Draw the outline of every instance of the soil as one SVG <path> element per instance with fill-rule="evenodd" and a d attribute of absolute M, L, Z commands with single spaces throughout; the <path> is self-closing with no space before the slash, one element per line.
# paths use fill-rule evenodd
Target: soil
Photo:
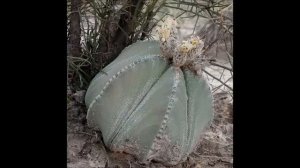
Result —
<path fill-rule="evenodd" d="M 67 109 L 67 140 L 68 144 L 67 153 L 67 167 L 70 168 L 168 168 L 158 163 L 151 163 L 148 165 L 139 164 L 137 160 L 131 155 L 123 153 L 115 153 L 108 150 L 103 144 L 101 137 L 101 132 L 95 131 L 87 126 L 86 117 L 86 108 L 84 104 L 84 98 L 85 92 L 84 90 L 75 92 L 75 93 L 68 89 L 68 97 L 69 97 Z M 169 168 L 229 168 L 233 167 L 233 134 L 232 111 L 232 104 L 229 98 L 230 96 L 224 92 L 220 92 L 215 94 L 214 95 L 214 101 L 215 117 L 210 127 L 204 135 L 202 141 L 192 154 L 188 158 L 185 162 Z"/>

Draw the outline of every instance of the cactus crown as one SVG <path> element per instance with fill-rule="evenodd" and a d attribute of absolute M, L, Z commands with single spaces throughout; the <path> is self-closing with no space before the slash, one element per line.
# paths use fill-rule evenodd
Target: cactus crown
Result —
<path fill-rule="evenodd" d="M 165 22 L 157 29 L 159 37 L 161 52 L 162 50 L 162 54 L 161 56 L 165 57 L 169 60 L 172 65 L 179 68 L 180 67 L 187 68 L 198 75 L 201 76 L 202 71 L 200 70 L 205 67 L 204 66 L 206 62 L 206 60 L 204 57 L 203 52 L 202 50 L 204 46 L 204 42 L 197 36 L 193 35 L 191 37 L 184 41 L 179 41 L 177 30 L 176 28 L 177 24 L 176 20 L 170 17 L 165 20 Z"/>

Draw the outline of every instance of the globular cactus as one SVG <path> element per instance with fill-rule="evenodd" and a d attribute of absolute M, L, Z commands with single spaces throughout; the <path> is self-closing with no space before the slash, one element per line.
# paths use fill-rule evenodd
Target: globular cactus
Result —
<path fill-rule="evenodd" d="M 135 155 L 141 162 L 146 163 L 152 160 L 158 161 L 166 165 L 175 165 L 186 159 L 199 142 L 200 136 L 213 118 L 212 103 L 212 95 L 206 82 L 197 72 L 201 63 L 197 63 L 196 56 L 197 52 L 201 52 L 203 45 L 200 39 L 193 37 L 186 42 L 180 43 L 171 38 L 176 35 L 170 31 L 160 31 L 160 38 L 162 33 L 168 33 L 163 35 L 163 40 L 157 41 L 139 41 L 124 49 L 120 55 L 110 64 L 106 67 L 92 81 L 86 93 L 85 101 L 88 108 L 87 120 L 89 125 L 97 129 L 101 130 L 105 145 L 113 151 L 125 152 Z M 171 59 L 170 54 L 174 54 Z M 169 48 L 176 45 L 177 47 Z"/>

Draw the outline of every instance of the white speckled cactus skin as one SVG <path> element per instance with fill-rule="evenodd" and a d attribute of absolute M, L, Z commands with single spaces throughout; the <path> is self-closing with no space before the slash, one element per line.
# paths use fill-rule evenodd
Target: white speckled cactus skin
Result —
<path fill-rule="evenodd" d="M 162 57 L 159 42 L 155 41 L 140 41 L 124 49 L 117 59 L 102 70 L 106 73 L 99 73 L 92 81 L 87 91 L 85 99 L 86 105 L 88 109 L 87 119 L 90 126 L 95 128 L 101 130 L 105 145 L 113 151 L 123 151 L 134 155 L 142 162 L 147 163 L 148 161 L 155 160 L 161 162 L 166 165 L 175 165 L 185 160 L 187 156 L 191 153 L 199 141 L 200 136 L 213 118 L 212 99 L 211 93 L 205 80 L 186 68 L 172 66 L 165 57 Z"/>

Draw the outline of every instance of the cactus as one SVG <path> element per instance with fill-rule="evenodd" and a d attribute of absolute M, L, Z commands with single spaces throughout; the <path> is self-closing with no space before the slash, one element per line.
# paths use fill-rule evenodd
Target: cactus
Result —
<path fill-rule="evenodd" d="M 181 44 L 177 44 L 175 37 L 172 41 L 174 34 L 173 30 L 167 32 L 160 41 L 140 41 L 133 44 L 124 49 L 120 55 L 101 72 L 94 77 L 87 91 L 85 98 L 86 105 L 88 108 L 87 118 L 89 126 L 102 131 L 104 143 L 107 147 L 113 151 L 124 152 L 134 155 L 143 163 L 147 163 L 152 160 L 158 161 L 166 165 L 175 165 L 186 159 L 199 142 L 200 136 L 213 118 L 212 103 L 212 95 L 206 82 L 199 74 L 199 64 L 196 59 L 196 50 L 198 53 L 203 46 L 201 42 L 198 38 L 192 37 L 189 41 L 185 41 Z M 169 46 L 179 46 L 172 50 Z"/>

